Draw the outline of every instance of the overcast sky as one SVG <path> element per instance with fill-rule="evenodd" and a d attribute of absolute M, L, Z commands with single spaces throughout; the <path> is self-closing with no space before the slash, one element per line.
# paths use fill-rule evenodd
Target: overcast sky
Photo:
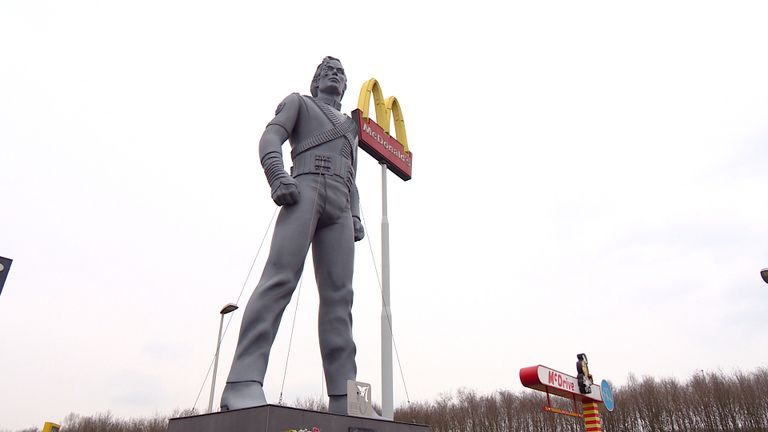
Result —
<path fill-rule="evenodd" d="M 399 97 L 415 165 L 411 182 L 388 175 L 394 333 L 407 391 L 395 367 L 395 404 L 427 400 L 460 388 L 521 390 L 518 369 L 540 363 L 575 375 L 576 353 L 587 352 L 593 376 L 622 385 L 629 374 L 686 378 L 698 370 L 748 370 L 768 366 L 768 287 L 758 275 L 768 264 L 768 25 L 768 6 L 761 2 L 539 2 L 522 4 L 481 1 L 424 5 L 418 2 L 270 2 L 133 1 L 129 2 L 4 0 L 0 5 L 0 255 L 15 260 L 0 299 L 0 429 L 18 429 L 61 420 L 69 413 L 91 414 L 108 410 L 118 416 L 147 416 L 193 406 L 206 408 L 210 381 L 196 400 L 214 353 L 220 308 L 228 302 L 246 303 L 267 256 L 265 245 L 249 280 L 244 281 L 275 210 L 258 159 L 257 141 L 279 102 L 291 92 L 307 93 L 314 69 L 325 54 L 341 58 L 350 80 L 342 110 L 354 110 L 361 83 L 376 76 L 386 94 Z M 380 268 L 381 175 L 376 161 L 361 152 L 358 181 L 368 236 L 356 249 L 354 318 L 359 380 L 374 384 L 374 402 L 380 402 L 379 341 L 380 295 L 371 250 Z M 283 394 L 286 401 L 321 395 L 323 385 L 316 326 L 317 294 L 310 265 L 306 267 Z M 274 346 L 265 387 L 270 402 L 278 402 L 296 299 L 294 294 Z M 236 311 L 223 341 L 217 394 L 229 370 L 242 311 Z"/>

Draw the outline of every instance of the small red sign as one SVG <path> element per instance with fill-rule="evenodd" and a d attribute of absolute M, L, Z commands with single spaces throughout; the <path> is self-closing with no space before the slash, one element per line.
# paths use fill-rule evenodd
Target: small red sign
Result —
<path fill-rule="evenodd" d="M 412 171 L 412 153 L 405 150 L 404 146 L 393 137 L 384 131 L 375 121 L 363 117 L 360 110 L 357 109 L 351 112 L 354 119 L 357 123 L 359 128 L 359 146 L 378 161 L 387 165 L 389 169 L 402 179 L 406 181 L 411 179 Z"/>

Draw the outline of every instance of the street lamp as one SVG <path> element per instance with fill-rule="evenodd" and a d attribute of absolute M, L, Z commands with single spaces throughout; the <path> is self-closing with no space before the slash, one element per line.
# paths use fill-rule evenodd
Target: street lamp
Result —
<path fill-rule="evenodd" d="M 765 268 L 761 270 L 761 275 L 763 280 L 767 283 L 768 283 L 768 268 Z"/>
<path fill-rule="evenodd" d="M 217 373 L 218 361 L 220 351 L 220 347 L 222 335 L 223 323 L 224 315 L 228 314 L 238 309 L 237 305 L 230 303 L 222 308 L 220 312 L 221 318 L 216 347 L 216 351 L 215 356 L 214 365 L 208 409 L 208 413 L 212 413 L 216 378 Z"/>

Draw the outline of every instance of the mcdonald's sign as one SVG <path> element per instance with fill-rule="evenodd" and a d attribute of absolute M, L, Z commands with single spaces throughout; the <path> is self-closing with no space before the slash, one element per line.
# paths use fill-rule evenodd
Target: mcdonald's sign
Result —
<path fill-rule="evenodd" d="M 399 103 L 394 96 L 384 99 L 380 85 L 375 78 L 371 78 L 363 84 L 359 95 L 358 108 L 351 113 L 359 128 L 359 146 L 378 161 L 387 165 L 389 169 L 402 179 L 406 181 L 412 178 L 412 160 L 413 156 L 408 147 L 404 120 Z M 373 96 L 374 102 L 376 121 L 371 120 L 369 116 L 370 97 Z M 390 119 L 394 117 L 395 137 L 390 134 Z"/>

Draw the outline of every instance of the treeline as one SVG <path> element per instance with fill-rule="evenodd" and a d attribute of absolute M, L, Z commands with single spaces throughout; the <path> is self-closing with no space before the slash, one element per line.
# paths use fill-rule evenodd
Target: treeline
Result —
<path fill-rule="evenodd" d="M 750 373 L 737 372 L 729 374 L 722 372 L 697 373 L 683 383 L 673 378 L 657 379 L 646 377 L 639 379 L 631 375 L 626 385 L 614 390 L 616 408 L 612 413 L 601 409 L 605 431 L 612 432 L 709 432 L 719 431 L 768 432 L 768 369 L 762 368 Z M 433 402 L 413 403 L 397 410 L 394 415 L 397 420 L 431 425 L 433 432 L 569 432 L 584 431 L 582 419 L 545 412 L 542 407 L 546 404 L 546 396 L 533 390 L 516 393 L 502 390 L 490 395 L 480 395 L 470 390 L 461 390 L 453 394 L 445 395 Z M 553 407 L 574 411 L 572 405 L 562 398 L 552 397 Z"/>
<path fill-rule="evenodd" d="M 727 374 L 721 372 L 697 373 L 684 383 L 671 379 L 656 380 L 649 377 L 638 379 L 632 376 L 616 397 L 617 410 L 604 417 L 608 431 L 728 431 L 763 432 L 768 431 L 768 368 L 762 368 L 750 373 L 738 372 Z"/>
<path fill-rule="evenodd" d="M 683 382 L 672 378 L 656 379 L 649 377 L 638 378 L 631 375 L 625 385 L 614 389 L 616 408 L 612 413 L 600 408 L 606 432 L 710 432 L 719 431 L 768 432 L 768 368 L 761 368 L 751 373 L 700 372 Z M 580 432 L 584 430 L 583 421 L 577 418 L 545 412 L 546 395 L 532 390 L 514 392 L 502 390 L 486 395 L 470 390 L 461 390 L 442 396 L 431 402 L 414 402 L 395 410 L 395 420 L 431 425 L 433 432 Z M 166 432 L 168 415 L 149 418 L 119 419 L 108 413 L 89 416 L 71 414 L 62 421 L 62 432 Z M 309 409 L 324 410 L 324 401 L 310 398 L 294 402 L 293 406 Z M 571 401 L 552 396 L 553 407 L 570 411 L 575 410 Z M 170 417 L 184 416 L 198 414 L 193 410 L 173 412 Z M 22 432 L 39 432 L 35 427 Z"/>
<path fill-rule="evenodd" d="M 200 414 L 196 409 L 188 410 L 175 410 L 170 416 L 158 414 L 153 417 L 123 419 L 115 417 L 112 413 L 108 412 L 85 416 L 73 413 L 66 416 L 61 422 L 61 432 L 166 432 L 169 418 L 194 415 Z M 36 427 L 30 427 L 16 432 L 40 432 L 40 429 Z"/>
<path fill-rule="evenodd" d="M 489 395 L 481 395 L 473 390 L 462 389 L 455 393 L 443 395 L 435 401 L 413 403 L 395 410 L 395 420 L 430 425 L 434 432 L 443 432 L 486 431 L 490 432 L 515 431 L 560 431 L 577 432 L 583 430 L 581 419 L 545 412 L 542 408 L 548 403 L 545 395 L 534 391 L 514 392 L 501 390 Z M 573 411 L 572 402 L 553 396 L 551 400 L 553 407 Z"/>

